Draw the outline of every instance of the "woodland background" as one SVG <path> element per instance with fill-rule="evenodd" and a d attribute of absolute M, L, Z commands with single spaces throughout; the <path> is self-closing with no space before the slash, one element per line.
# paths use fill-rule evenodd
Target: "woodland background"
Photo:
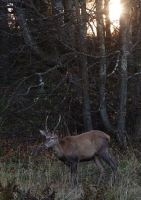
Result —
<path fill-rule="evenodd" d="M 49 129 L 53 130 L 61 113 L 62 118 L 58 130 L 60 136 L 74 135 L 86 131 L 97 129 L 104 131 L 111 136 L 112 144 L 112 148 L 121 148 L 127 150 L 130 145 L 132 149 L 137 148 L 140 156 L 141 120 L 141 1 L 137 0 L 121 0 L 122 9 L 122 13 L 116 26 L 110 19 L 109 14 L 109 0 L 50 0 L 1 0 L 0 3 L 0 124 L 1 144 L 0 154 L 2 157 L 11 155 L 20 145 L 20 150 L 27 151 L 27 145 L 38 144 L 43 140 L 39 134 L 39 129 L 44 127 L 46 117 L 49 116 L 48 123 Z M 87 6 L 91 2 L 91 8 Z M 88 33 L 88 27 L 91 32 L 91 34 Z"/>
<path fill-rule="evenodd" d="M 53 128 L 54 124 L 58 119 L 60 113 L 62 116 L 62 124 L 60 128 L 63 134 L 69 134 L 96 129 L 104 130 L 116 138 L 120 146 L 126 147 L 126 138 L 130 135 L 132 139 L 139 139 L 141 134 L 141 104 L 140 100 L 141 90 L 140 78 L 141 70 L 140 50 L 141 38 L 141 8 L 140 1 L 121 0 L 122 12 L 119 22 L 119 26 L 112 25 L 109 16 L 109 0 L 102 1 L 68 0 L 51 0 L 6 1 L 2 0 L 0 4 L 0 62 L 1 95 L 0 102 L 1 117 L 0 119 L 2 132 L 10 131 L 11 134 L 23 134 L 28 132 L 28 127 L 32 133 L 41 126 L 47 115 L 51 116 L 50 128 Z M 91 3 L 91 9 L 86 7 L 87 3 Z M 87 34 L 87 28 L 91 29 L 91 34 Z M 6 125 L 11 122 L 11 127 Z M 111 25 L 113 30 L 111 32 Z"/>

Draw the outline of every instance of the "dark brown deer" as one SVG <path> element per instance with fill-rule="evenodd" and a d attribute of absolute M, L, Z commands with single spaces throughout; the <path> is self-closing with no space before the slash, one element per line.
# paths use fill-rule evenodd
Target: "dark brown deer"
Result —
<path fill-rule="evenodd" d="M 98 167 L 100 171 L 100 173 L 96 184 L 99 185 L 99 184 L 104 173 L 104 168 L 102 164 L 101 159 L 103 159 L 106 163 L 110 165 L 113 171 L 114 175 L 114 183 L 116 182 L 117 170 L 116 164 L 114 162 L 111 158 L 108 152 L 108 144 L 110 140 L 110 136 L 98 130 L 94 130 L 87 132 L 81 134 L 76 136 L 69 136 L 62 139 L 60 139 L 56 134 L 55 136 L 55 131 L 60 123 L 61 117 L 60 117 L 57 125 L 53 131 L 54 132 L 50 132 L 47 128 L 47 119 L 46 122 L 46 130 L 44 131 L 40 130 L 41 134 L 46 137 L 46 140 L 43 146 L 43 147 L 48 148 L 53 148 L 54 152 L 58 159 L 62 161 L 66 164 L 70 166 L 71 174 L 71 186 L 74 187 L 74 183 L 77 183 L 77 166 L 79 162 L 88 161 L 93 159 Z"/>

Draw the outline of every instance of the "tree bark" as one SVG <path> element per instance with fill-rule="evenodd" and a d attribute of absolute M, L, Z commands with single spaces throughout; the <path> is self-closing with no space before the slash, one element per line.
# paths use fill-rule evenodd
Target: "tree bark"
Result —
<path fill-rule="evenodd" d="M 140 74 L 136 77 L 137 76 L 133 77 L 134 81 L 134 95 L 136 100 L 135 104 L 135 109 L 136 109 L 134 113 L 136 113 L 135 124 L 133 131 L 133 133 L 135 133 L 137 137 L 141 137 L 141 109 L 139 103 L 140 105 L 141 95 L 141 76 Z M 139 3 L 134 5 L 135 8 L 134 13 L 135 14 L 134 19 L 135 19 L 138 26 L 134 27 L 133 26 L 134 30 L 136 27 L 139 29 L 135 32 L 137 32 L 137 37 L 136 44 L 140 44 L 139 43 L 141 40 L 141 2 L 137 2 Z M 137 50 L 135 52 L 136 57 L 137 61 L 136 73 L 140 73 L 141 73 L 141 50 L 137 48 Z"/>
<path fill-rule="evenodd" d="M 69 22 L 73 20 L 73 0 L 63 0 L 64 10 L 64 23 L 65 23 Z"/>
<path fill-rule="evenodd" d="M 129 56 L 129 47 L 128 38 L 130 23 L 130 5 L 129 1 L 127 1 L 121 0 L 121 4 L 124 5 L 124 11 L 121 16 L 120 21 L 120 37 L 122 53 L 121 58 L 121 62 L 119 72 L 120 79 L 119 96 L 119 108 L 118 119 L 117 136 L 119 143 L 122 148 L 126 148 L 126 129 L 125 125 L 126 115 L 127 94 L 127 56 Z"/>
<path fill-rule="evenodd" d="M 100 52 L 101 59 L 100 60 L 99 78 L 99 88 L 100 106 L 100 112 L 102 120 L 104 125 L 107 129 L 109 131 L 113 130 L 114 128 L 110 122 L 110 119 L 109 121 L 106 105 L 106 94 L 105 90 L 106 78 L 107 69 L 106 60 L 105 54 L 106 56 L 105 47 L 104 41 L 105 43 L 104 36 L 104 32 L 102 24 L 103 24 L 103 15 L 101 14 L 102 6 L 102 1 L 97 0 L 96 2 L 97 18 L 97 35 L 99 40 Z"/>
<path fill-rule="evenodd" d="M 0 23 L 0 67 L 3 72 L 6 73 L 6 72 L 9 68 L 10 66 L 9 57 L 7 52 L 9 51 L 9 43 L 10 45 L 9 38 L 9 33 L 7 33 L 7 31 L 9 27 L 8 26 L 8 19 L 7 21 L 8 17 L 7 4 L 8 3 L 0 2 L 0 8 L 1 6 L 0 13 L 1 18 Z"/>
<path fill-rule="evenodd" d="M 120 80 L 119 95 L 120 93 L 119 98 L 119 108 L 118 119 L 117 136 L 119 143 L 122 148 L 126 148 L 126 136 L 125 131 L 126 133 L 125 127 L 126 111 L 127 94 L 127 55 L 125 51 L 121 57 L 120 74 Z"/>
<path fill-rule="evenodd" d="M 110 20 L 109 13 L 110 15 L 109 10 L 109 3 L 110 1 L 109 0 L 105 0 L 105 8 L 104 8 L 106 13 L 105 13 L 106 27 L 105 31 L 106 33 L 106 38 L 107 36 L 109 40 L 111 36 L 111 31 L 110 24 L 111 26 Z"/>
<path fill-rule="evenodd" d="M 87 34 L 86 17 L 86 0 L 81 0 L 80 3 L 81 7 L 81 11 L 80 13 L 80 8 L 78 8 L 78 0 L 75 0 L 75 6 L 77 10 L 77 20 L 79 24 L 78 23 L 79 39 L 79 51 L 82 52 L 79 57 L 80 64 L 81 68 L 82 76 L 82 81 L 83 99 L 83 119 L 84 127 L 85 131 L 89 131 L 93 129 L 91 115 L 90 99 L 89 94 L 89 79 L 87 61 L 87 54 L 86 56 L 87 50 Z"/>
<path fill-rule="evenodd" d="M 51 0 L 52 4 L 52 12 L 54 20 L 58 21 L 56 22 L 59 23 L 60 26 L 63 22 L 63 9 L 62 0 Z"/>

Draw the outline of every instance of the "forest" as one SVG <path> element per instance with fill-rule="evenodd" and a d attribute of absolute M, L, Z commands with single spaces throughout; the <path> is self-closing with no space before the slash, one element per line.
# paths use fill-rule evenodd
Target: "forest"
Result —
<path fill-rule="evenodd" d="M 23 0 L 0 0 L 0 137 L 0 200 L 21 200 L 25 199 L 32 200 L 124 200 L 140 200 L 141 196 L 140 188 L 141 184 L 141 116 L 141 24 L 141 2 L 137 0 Z M 87 162 L 80 164 L 78 168 L 79 185 L 71 191 L 69 168 L 62 163 L 49 151 L 41 148 L 44 139 L 38 131 L 45 128 L 46 121 L 48 117 L 48 128 L 53 131 L 58 121 L 60 115 L 61 119 L 56 131 L 58 137 L 74 136 L 92 130 L 101 130 L 110 136 L 109 152 L 118 167 L 118 183 L 114 186 L 111 168 L 103 163 L 106 169 L 106 173 L 100 186 L 95 186 L 94 182 L 99 172 L 93 162 Z M 119 13 L 118 17 L 114 19 L 115 13 Z M 116 7 L 111 6 L 117 1 Z"/>

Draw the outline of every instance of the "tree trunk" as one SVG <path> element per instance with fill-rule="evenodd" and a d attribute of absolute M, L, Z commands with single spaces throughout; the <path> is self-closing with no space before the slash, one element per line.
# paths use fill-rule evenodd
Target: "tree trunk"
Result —
<path fill-rule="evenodd" d="M 81 13 L 80 11 L 80 7 L 78 11 L 78 2 L 79 1 L 75 0 L 75 4 L 77 11 L 77 20 L 79 24 L 78 26 L 79 38 L 80 43 L 79 41 L 80 46 L 79 47 L 79 51 L 82 52 L 79 57 L 80 64 L 81 68 L 82 76 L 82 81 L 83 99 L 83 117 L 84 127 L 85 131 L 89 131 L 93 129 L 91 115 L 90 99 L 89 94 L 89 78 L 88 73 L 87 58 L 87 54 L 86 56 L 87 50 L 87 34 L 86 17 L 86 0 L 82 0 L 80 1 L 81 9 Z"/>
<path fill-rule="evenodd" d="M 133 126 L 133 130 L 134 138 L 135 136 L 137 137 L 141 137 L 141 110 L 140 106 L 141 98 L 141 59 L 140 57 L 141 53 L 139 49 L 136 53 L 137 62 L 136 73 L 137 74 L 139 75 L 137 77 L 133 75 L 132 79 L 131 77 L 131 82 L 135 84 L 133 85 L 134 101 L 134 109 L 132 115 L 133 115 L 132 119 L 134 116 L 134 121 L 132 121 L 132 123 L 134 122 Z"/>
<path fill-rule="evenodd" d="M 132 78 L 135 79 L 134 92 L 136 97 L 135 100 L 136 98 L 136 103 L 135 107 L 136 109 L 135 113 L 136 113 L 135 123 L 133 131 L 136 135 L 137 137 L 141 137 L 141 110 L 140 106 L 141 94 L 141 55 L 140 57 L 141 53 L 140 47 L 138 50 L 138 47 L 135 53 L 137 60 L 137 62 L 136 73 L 139 75 Z M 138 30 L 136 31 L 137 33 L 137 39 L 136 44 L 139 44 L 141 40 L 141 2 L 137 2 L 139 3 L 133 7 L 135 7 L 135 9 L 134 11 L 136 16 L 134 17 L 136 20 L 138 27 L 137 25 Z M 134 28 L 136 28 L 135 26 Z"/>
<path fill-rule="evenodd" d="M 8 24 L 8 16 L 7 3 L 1 2 L 0 3 L 0 8 L 1 6 L 0 13 L 1 18 L 0 23 L 0 31 L 1 29 L 0 34 L 0 67 L 3 72 L 6 73 L 6 72 L 9 68 L 10 67 L 9 58 L 9 53 L 6 52 L 9 52 L 9 43 L 10 45 L 9 38 L 9 33 L 7 33 L 8 27 L 9 29 Z"/>
<path fill-rule="evenodd" d="M 63 9 L 62 0 L 51 0 L 52 4 L 52 13 L 55 21 L 56 19 L 57 23 L 59 23 L 60 26 L 63 22 Z"/>
<path fill-rule="evenodd" d="M 73 20 L 73 0 L 63 0 L 64 10 L 64 23 L 65 23 L 69 22 Z"/>
<path fill-rule="evenodd" d="M 120 78 L 119 97 L 119 108 L 118 119 L 117 136 L 119 143 L 122 148 L 126 148 L 126 129 L 125 125 L 126 115 L 127 94 L 127 56 L 129 56 L 129 47 L 128 38 L 130 23 L 130 5 L 129 1 L 127 1 L 121 0 L 121 4 L 124 5 L 124 11 L 121 16 L 120 21 L 120 37 L 121 47 L 122 51 L 120 68 L 119 73 Z"/>
<path fill-rule="evenodd" d="M 100 106 L 100 112 L 102 120 L 104 125 L 107 129 L 109 131 L 114 129 L 112 125 L 109 120 L 106 107 L 106 94 L 105 90 L 106 78 L 107 67 L 106 63 L 106 59 L 105 54 L 106 54 L 105 50 L 104 37 L 104 33 L 102 23 L 103 25 L 103 16 L 100 11 L 102 10 L 102 1 L 97 0 L 96 2 L 97 16 L 97 33 L 99 41 L 100 50 L 100 54 L 101 58 L 100 61 L 99 78 L 99 88 Z"/>
<path fill-rule="evenodd" d="M 75 48 L 75 32 L 74 17 L 73 1 L 74 0 L 63 0 L 64 12 L 64 24 L 65 22 L 64 27 L 63 25 L 65 31 L 64 31 L 66 35 L 66 37 L 64 37 L 64 43 L 66 43 L 66 38 L 68 38 L 70 48 L 76 49 Z"/>
<path fill-rule="evenodd" d="M 126 140 L 125 127 L 126 111 L 127 94 L 127 56 L 126 52 L 124 52 L 121 58 L 120 73 L 120 82 L 119 95 L 120 93 L 119 97 L 120 101 L 119 102 L 119 106 L 118 123 L 117 132 L 117 136 L 119 143 L 122 148 L 126 148 Z"/>
<path fill-rule="evenodd" d="M 110 1 L 109 0 L 105 0 L 105 10 L 106 14 L 105 12 L 106 27 L 105 32 L 106 30 L 106 38 L 107 36 L 109 40 L 111 36 L 111 31 L 110 27 L 111 23 L 110 24 L 109 10 L 109 3 Z"/>

